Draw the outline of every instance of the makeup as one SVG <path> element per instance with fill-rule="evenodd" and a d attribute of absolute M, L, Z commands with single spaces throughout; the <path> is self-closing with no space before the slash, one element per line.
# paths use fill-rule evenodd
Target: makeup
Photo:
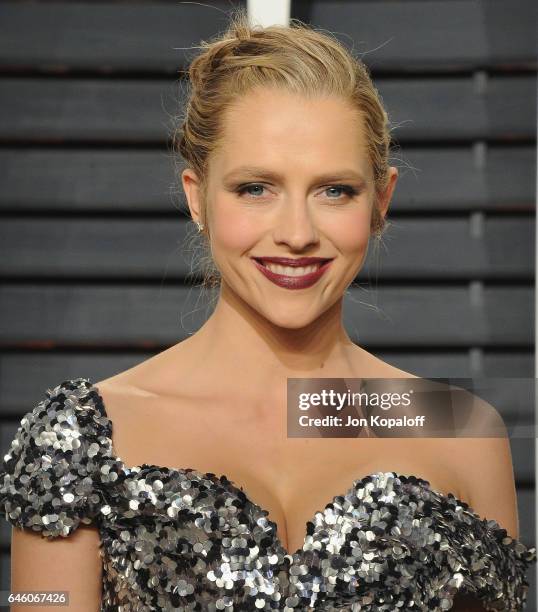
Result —
<path fill-rule="evenodd" d="M 323 275 L 329 267 L 333 260 L 324 258 L 302 258 L 298 259 L 274 258 L 269 257 L 267 258 L 252 258 L 255 265 L 270 281 L 279 286 L 288 289 L 302 289 L 307 288 L 315 284 Z M 286 274 L 272 270 L 263 263 L 294 268 L 319 266 L 316 269 L 301 275 L 296 275 Z"/>

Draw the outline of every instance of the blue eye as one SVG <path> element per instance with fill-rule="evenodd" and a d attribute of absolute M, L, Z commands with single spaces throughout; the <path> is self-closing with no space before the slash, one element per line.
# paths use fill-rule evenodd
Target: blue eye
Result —
<path fill-rule="evenodd" d="M 239 195 L 241 195 L 247 192 L 252 196 L 257 197 L 255 196 L 263 195 L 258 192 L 257 194 L 250 191 L 248 190 L 255 189 L 262 190 L 266 188 L 264 186 L 260 184 L 252 183 L 253 184 L 249 184 L 241 186 L 236 190 Z"/>
<path fill-rule="evenodd" d="M 340 190 L 344 192 L 346 196 L 352 197 L 358 194 L 358 192 L 355 188 L 350 185 L 332 185 L 334 186 L 329 186 L 326 190 L 326 191 L 333 190 Z M 328 199 L 339 199 L 337 198 L 332 198 L 332 197 Z"/>

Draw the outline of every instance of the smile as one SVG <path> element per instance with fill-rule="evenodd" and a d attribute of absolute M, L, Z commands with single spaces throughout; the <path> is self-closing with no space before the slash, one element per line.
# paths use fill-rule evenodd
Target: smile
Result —
<path fill-rule="evenodd" d="M 254 258 L 252 260 L 256 266 L 264 275 L 268 280 L 281 287 L 289 289 L 301 289 L 309 287 L 316 283 L 330 266 L 332 259 L 326 260 L 321 260 L 308 265 L 285 265 Z"/>

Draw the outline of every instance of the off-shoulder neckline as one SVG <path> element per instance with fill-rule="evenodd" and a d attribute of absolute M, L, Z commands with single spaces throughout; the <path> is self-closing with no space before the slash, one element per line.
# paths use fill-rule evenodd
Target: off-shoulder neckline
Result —
<path fill-rule="evenodd" d="M 458 498 L 451 491 L 446 494 L 431 487 L 430 482 L 415 474 L 406 474 L 392 470 L 387 471 L 379 470 L 353 480 L 347 491 L 333 495 L 325 507 L 335 503 L 338 499 L 346 496 L 374 479 L 390 475 L 399 479 L 404 478 L 412 483 L 424 486 L 433 494 L 446 501 L 450 499 L 470 513 L 492 533 L 496 535 L 496 540 L 507 546 L 521 545 L 529 552 L 533 552 L 535 547 L 528 547 L 518 538 L 513 537 L 494 519 L 488 519 L 479 515 L 468 503 Z M 84 378 L 80 377 L 76 379 L 70 379 L 61 383 L 61 387 L 67 382 L 78 386 L 81 381 L 89 385 L 88 391 L 93 392 L 97 401 L 95 405 L 109 426 L 110 435 L 107 435 L 111 457 L 116 462 L 123 473 L 128 475 L 149 468 L 172 473 L 192 475 L 199 479 L 210 479 L 217 476 L 216 472 L 205 472 L 192 467 L 171 467 L 148 463 L 143 463 L 139 465 L 127 466 L 120 456 L 116 454 L 113 444 L 112 436 L 114 425 L 107 412 L 104 400 L 99 388 L 89 377 Z M 313 521 L 316 515 L 323 514 L 323 510 L 317 510 L 310 519 L 306 520 L 302 546 L 292 553 L 282 544 L 277 523 L 267 517 L 267 522 L 273 527 L 273 537 L 279 549 L 290 558 L 294 558 L 303 553 L 307 538 L 308 523 Z M 268 517 L 269 511 L 253 500 L 245 488 L 232 480 L 225 474 L 221 474 L 220 479 L 225 478 L 228 487 L 242 494 L 247 502 L 259 513 Z"/>

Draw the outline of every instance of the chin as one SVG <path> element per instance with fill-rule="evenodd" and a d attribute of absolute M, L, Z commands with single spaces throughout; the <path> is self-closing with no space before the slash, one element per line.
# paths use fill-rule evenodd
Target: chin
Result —
<path fill-rule="evenodd" d="M 296 312 L 287 311 L 287 312 L 278 313 L 274 310 L 269 313 L 261 312 L 267 320 L 277 327 L 285 329 L 301 329 L 313 323 L 322 313 L 315 314 L 311 313 L 309 314 L 304 312 L 304 310 L 299 310 Z"/>

